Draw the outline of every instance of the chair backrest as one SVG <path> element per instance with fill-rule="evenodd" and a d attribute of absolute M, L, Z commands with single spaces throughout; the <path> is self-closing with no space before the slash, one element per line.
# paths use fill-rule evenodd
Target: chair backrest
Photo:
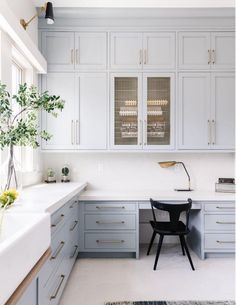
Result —
<path fill-rule="evenodd" d="M 186 221 L 185 226 L 186 224 L 186 229 L 188 229 L 189 219 L 189 215 L 191 208 L 192 204 L 192 200 L 189 198 L 186 203 L 172 204 L 156 201 L 150 199 L 153 217 L 155 223 L 157 222 L 154 208 L 158 209 L 159 210 L 166 211 L 170 214 L 169 215 L 171 226 L 171 231 L 176 232 L 178 227 L 178 223 L 180 218 L 180 214 L 183 212 L 186 212 Z"/>

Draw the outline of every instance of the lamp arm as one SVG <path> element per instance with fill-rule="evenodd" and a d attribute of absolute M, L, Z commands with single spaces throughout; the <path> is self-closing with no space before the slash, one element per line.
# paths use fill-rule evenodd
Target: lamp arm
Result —
<path fill-rule="evenodd" d="M 20 20 L 21 25 L 24 27 L 25 30 L 29 24 L 44 11 L 46 10 L 46 5 L 41 7 L 39 12 L 38 12 L 28 21 L 27 22 L 23 19 Z"/>
<path fill-rule="evenodd" d="M 191 183 L 190 176 L 183 162 L 177 162 L 178 164 L 182 164 L 183 167 L 188 177 L 189 186 L 189 190 L 191 187 Z"/>

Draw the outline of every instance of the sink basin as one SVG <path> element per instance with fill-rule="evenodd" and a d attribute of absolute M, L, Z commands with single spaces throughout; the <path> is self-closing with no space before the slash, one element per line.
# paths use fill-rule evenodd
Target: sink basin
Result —
<path fill-rule="evenodd" d="M 4 216 L 0 236 L 0 291 L 1 289 L 0 298 L 0 305 L 3 305 L 8 299 L 44 253 L 50 247 L 50 215 L 46 213 L 24 213 L 7 211 Z"/>

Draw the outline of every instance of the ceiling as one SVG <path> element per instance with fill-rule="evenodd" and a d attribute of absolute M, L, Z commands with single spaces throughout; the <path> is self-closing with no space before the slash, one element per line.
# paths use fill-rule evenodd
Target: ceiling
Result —
<path fill-rule="evenodd" d="M 129 8 L 127 7 L 134 8 L 220 8 L 218 7 L 227 8 L 234 7 L 235 1 L 233 0 L 51 0 L 54 6 L 60 8 L 102 8 Z M 32 0 L 36 7 L 42 6 L 45 2 L 45 0 Z"/>

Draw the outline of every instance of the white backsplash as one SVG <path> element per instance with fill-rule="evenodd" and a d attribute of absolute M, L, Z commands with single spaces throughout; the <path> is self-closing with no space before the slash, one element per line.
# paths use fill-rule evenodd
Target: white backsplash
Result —
<path fill-rule="evenodd" d="M 61 167 L 66 163 L 70 167 L 72 180 L 88 181 L 90 188 L 102 190 L 118 190 L 122 191 L 129 190 L 171 190 L 175 188 L 187 187 L 187 177 L 182 167 L 178 166 L 166 169 L 160 168 L 157 162 L 168 160 L 183 161 L 185 164 L 190 174 L 192 182 L 192 188 L 196 190 L 214 190 L 214 185 L 219 177 L 234 177 L 234 153 L 43 153 L 42 157 L 44 173 L 49 166 L 56 170 L 58 181 L 60 178 Z"/>

